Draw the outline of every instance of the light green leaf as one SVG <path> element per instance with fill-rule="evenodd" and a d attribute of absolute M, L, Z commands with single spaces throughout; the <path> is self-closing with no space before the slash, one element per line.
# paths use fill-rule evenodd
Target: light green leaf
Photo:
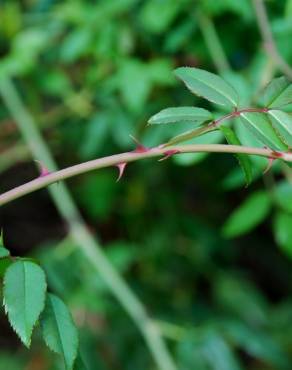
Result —
<path fill-rule="evenodd" d="M 52 294 L 48 294 L 44 311 L 41 317 L 41 321 L 43 336 L 46 343 L 50 349 L 58 354 L 62 355 L 67 370 L 72 370 L 78 351 L 78 333 L 70 313 L 68 309 L 61 299 Z"/>
<path fill-rule="evenodd" d="M 263 102 L 264 106 L 272 108 L 276 108 L 284 106 L 292 103 L 292 85 L 286 77 L 280 77 L 274 79 L 268 84 L 263 93 Z"/>
<path fill-rule="evenodd" d="M 256 138 L 268 147 L 275 150 L 287 150 L 287 146 L 283 142 L 277 134 L 270 121 L 268 116 L 264 113 L 252 112 L 244 112 L 246 113 L 241 113 L 240 117 L 242 121 L 249 130 L 254 134 Z"/>
<path fill-rule="evenodd" d="M 224 224 L 223 229 L 223 236 L 230 238 L 235 237 L 247 233 L 253 229 L 265 219 L 269 212 L 271 207 L 271 201 L 269 196 L 266 192 L 262 191 L 258 191 L 250 195 L 231 215 Z"/>
<path fill-rule="evenodd" d="M 193 123 L 199 125 L 205 122 L 213 120 L 212 114 L 208 111 L 202 108 L 190 107 L 174 107 L 172 108 L 167 108 L 161 111 L 150 118 L 148 122 L 150 124 L 157 124 L 180 123 Z"/>
<path fill-rule="evenodd" d="M 252 180 L 252 167 L 250 159 L 248 155 L 242 154 L 234 154 L 237 159 L 244 173 L 247 185 L 248 184 L 250 184 Z M 218 127 L 220 128 L 220 129 L 223 133 L 228 143 L 232 145 L 241 145 L 241 143 L 238 138 L 234 131 L 229 127 L 227 126 L 222 125 Z"/>
<path fill-rule="evenodd" d="M 292 146 L 292 118 L 291 114 L 278 110 L 271 110 L 267 113 L 271 116 L 271 122 L 276 131 L 281 135 L 283 141 L 287 143 L 290 146 Z"/>
<path fill-rule="evenodd" d="M 17 261 L 8 267 L 5 273 L 4 280 L 4 293 L 3 291 L 5 310 L 8 315 L 9 322 L 24 344 L 29 348 L 31 341 L 31 337 L 33 329 L 44 307 L 46 290 L 46 281 L 44 272 L 37 264 L 26 261 Z"/>
<path fill-rule="evenodd" d="M 212 73 L 200 69 L 188 67 L 181 67 L 175 70 L 175 75 L 182 80 L 191 92 L 208 100 L 217 104 L 226 106 L 237 107 L 238 105 L 238 95 L 234 88 L 230 85 L 224 80 L 220 77 Z"/>
<path fill-rule="evenodd" d="M 182 142 L 187 141 L 196 137 L 198 137 L 209 132 L 216 130 L 217 129 L 213 126 L 203 126 L 205 127 L 200 127 L 193 130 L 191 130 L 184 132 L 181 134 L 174 137 L 167 142 L 164 146 L 168 146 L 177 144 Z"/>
<path fill-rule="evenodd" d="M 285 254 L 292 258 L 292 215 L 285 212 L 280 212 L 275 216 L 274 223 L 274 233 L 277 244 L 279 245 Z"/>

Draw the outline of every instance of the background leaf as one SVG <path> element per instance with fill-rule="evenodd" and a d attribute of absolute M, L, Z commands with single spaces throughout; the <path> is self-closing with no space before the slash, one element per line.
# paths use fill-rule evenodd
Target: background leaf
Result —
<path fill-rule="evenodd" d="M 70 313 L 68 309 L 61 299 L 52 294 L 48 294 L 44 311 L 41 317 L 41 321 L 43 336 L 46 343 L 51 350 L 61 355 L 62 355 L 67 370 L 72 370 L 77 355 L 78 347 L 78 333 Z"/>
<path fill-rule="evenodd" d="M 264 220 L 268 214 L 271 208 L 271 201 L 267 193 L 263 191 L 259 191 L 254 193 L 253 193 L 231 214 L 225 223 L 223 227 L 223 235 L 229 238 L 241 235 L 246 233 L 250 231 L 254 228 Z"/>
<path fill-rule="evenodd" d="M 28 347 L 30 347 L 32 331 L 44 307 L 45 300 L 46 286 L 45 274 L 41 268 L 34 263 L 26 261 L 17 261 L 7 268 L 4 278 L 4 301 L 5 309 L 8 315 L 9 321 L 11 325 L 20 338 L 23 343 Z"/>

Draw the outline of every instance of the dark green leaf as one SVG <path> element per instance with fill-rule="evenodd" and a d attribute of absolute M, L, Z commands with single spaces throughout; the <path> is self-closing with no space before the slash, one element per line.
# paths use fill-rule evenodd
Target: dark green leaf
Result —
<path fill-rule="evenodd" d="M 212 114 L 208 111 L 202 108 L 190 107 L 174 107 L 172 108 L 168 108 L 161 111 L 153 116 L 148 120 L 149 124 L 157 124 L 180 123 L 193 123 L 199 125 L 205 122 L 213 120 Z"/>
<path fill-rule="evenodd" d="M 284 212 L 279 212 L 276 216 L 274 222 L 274 232 L 275 238 L 278 244 L 281 248 L 285 254 L 292 258 L 292 215 L 288 213 Z"/>
<path fill-rule="evenodd" d="M 252 180 L 252 168 L 250 159 L 248 155 L 242 154 L 234 154 L 237 159 L 244 173 L 247 185 L 248 184 L 250 184 Z M 228 143 L 232 145 L 241 145 L 241 143 L 233 130 L 229 127 L 222 125 L 221 124 L 220 129 L 223 133 Z"/>
<path fill-rule="evenodd" d="M 253 112 L 245 112 L 240 115 L 242 121 L 250 131 L 254 134 L 256 138 L 269 148 L 276 150 L 287 150 L 287 147 L 280 138 L 273 127 L 267 115 L 263 113 Z"/>
<path fill-rule="evenodd" d="M 281 135 L 283 141 L 287 143 L 290 146 L 292 146 L 292 118 L 291 114 L 278 110 L 271 110 L 267 113 L 271 116 L 271 122 L 276 131 Z"/>
<path fill-rule="evenodd" d="M 26 261 L 17 261 L 7 268 L 4 278 L 4 301 L 5 309 L 8 315 L 9 321 L 11 325 L 20 338 L 23 343 L 28 347 L 30 346 L 32 331 L 44 307 L 46 290 L 46 284 L 45 275 L 42 269 L 34 263 Z"/>
<path fill-rule="evenodd" d="M 280 181 L 282 182 L 278 182 L 274 189 L 274 197 L 276 204 L 284 210 L 285 210 L 290 213 L 292 213 L 292 186 L 289 182 L 285 181 Z"/>
<path fill-rule="evenodd" d="M 44 311 L 41 317 L 41 322 L 44 340 L 48 346 L 52 351 L 62 355 L 67 370 L 72 370 L 77 355 L 78 347 L 78 334 L 70 312 L 62 300 L 52 294 L 48 294 Z"/>
<path fill-rule="evenodd" d="M 292 103 L 292 84 L 288 81 L 286 77 L 280 77 L 275 79 L 274 79 L 269 83 L 264 91 L 263 96 L 263 102 L 264 106 L 272 108 L 276 108 L 284 106 L 289 104 Z"/>
<path fill-rule="evenodd" d="M 225 223 L 223 227 L 223 235 L 229 238 L 244 234 L 248 232 L 254 228 L 264 220 L 268 214 L 270 210 L 271 206 L 271 201 L 269 196 L 266 192 L 262 191 L 258 191 L 250 195 L 229 217 Z"/>
<path fill-rule="evenodd" d="M 206 99 L 217 104 L 226 106 L 237 107 L 238 105 L 238 95 L 234 88 L 230 85 L 224 80 L 220 77 L 207 71 L 195 68 L 186 67 L 182 67 L 175 70 L 175 75 L 182 80 L 189 89 L 193 93 Z"/>

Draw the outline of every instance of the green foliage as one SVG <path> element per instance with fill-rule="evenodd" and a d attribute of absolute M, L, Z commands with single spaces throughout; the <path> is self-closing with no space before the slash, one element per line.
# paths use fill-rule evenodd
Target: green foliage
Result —
<path fill-rule="evenodd" d="M 251 0 L 209 0 L 191 1 L 129 0 L 89 2 L 84 0 L 64 2 L 36 0 L 19 2 L 5 1 L 0 4 L 0 77 L 13 77 L 25 103 L 36 120 L 53 154 L 62 168 L 83 161 L 134 149 L 129 133 L 147 146 L 179 144 L 186 141 L 193 144 L 227 143 L 287 151 L 291 145 L 291 83 L 263 51 Z M 161 164 L 151 160 L 129 165 L 122 182 L 115 183 L 116 169 L 98 171 L 67 182 L 90 230 L 102 243 L 107 257 L 145 304 L 147 311 L 155 318 L 179 369 L 217 370 L 221 369 L 264 370 L 268 369 L 289 370 L 292 364 L 291 243 L 292 196 L 289 169 L 278 159 L 261 181 L 268 161 L 264 158 L 237 156 L 240 166 L 228 155 L 198 153 L 174 156 Z M 34 256 L 45 270 L 49 291 L 60 296 L 77 319 L 80 344 L 73 368 L 147 370 L 155 366 L 137 330 L 117 302 L 108 293 L 107 286 L 86 261 L 67 233 L 67 225 L 56 215 L 45 190 L 13 205 L 1 208 L 1 216 L 7 244 L 0 246 L 0 280 L 17 262 L 29 262 L 9 255 Z M 64 369 L 61 342 L 56 342 L 56 325 L 50 316 L 51 339 L 60 356 L 50 355 L 36 326 L 30 352 L 20 346 L 13 331 L 8 329 L 3 316 L 0 321 L 0 368 L 15 369 L 41 368 Z M 34 177 L 29 153 L 2 101 L 0 105 L 1 145 L 1 192 Z M 291 34 L 291 0 L 265 2 L 277 47 L 288 64 L 292 63 Z M 175 114 L 162 120 L 171 124 L 145 124 L 148 118 L 171 107 L 177 112 L 186 106 L 193 111 L 205 109 L 213 115 L 189 120 Z M 203 29 L 200 14 L 207 20 L 206 27 L 213 26 L 228 64 L 217 71 L 219 55 L 216 39 L 205 39 L 213 34 Z M 239 110 L 247 108 L 268 108 L 267 112 L 243 112 L 212 125 L 215 121 L 235 112 L 235 106 Z M 176 81 L 170 71 L 178 66 L 183 81 L 195 95 L 190 94 Z M 68 337 L 69 353 L 76 357 L 76 349 L 65 329 L 61 334 Z"/>
<path fill-rule="evenodd" d="M 59 298 L 52 294 L 48 294 L 44 311 L 42 314 L 41 321 L 43 336 L 46 343 L 51 350 L 59 354 L 63 357 L 65 364 L 67 370 L 71 370 L 73 368 L 74 362 L 77 356 L 78 346 L 78 334 L 72 319 L 71 315 L 66 306 Z"/>
<path fill-rule="evenodd" d="M 288 79 L 282 76 L 271 81 L 267 86 L 263 93 L 263 103 L 266 107 L 273 108 L 278 108 L 292 103 L 292 86 Z"/>
<path fill-rule="evenodd" d="M 196 68 L 182 67 L 175 70 L 175 75 L 182 80 L 190 91 L 195 94 L 203 97 L 214 103 L 221 105 L 232 107 L 238 107 L 238 96 L 236 92 L 231 85 L 218 76 L 207 71 Z"/>
<path fill-rule="evenodd" d="M 250 159 L 247 155 L 241 154 L 236 154 L 235 156 L 237 159 L 244 173 L 247 185 L 248 184 L 250 184 L 252 180 L 252 165 Z M 221 124 L 220 129 L 223 133 L 228 143 L 232 145 L 241 145 L 241 143 L 235 133 L 231 128 L 227 126 L 222 125 Z"/>
<path fill-rule="evenodd" d="M 9 322 L 24 344 L 29 348 L 31 341 L 31 337 L 33 329 L 44 307 L 46 291 L 47 286 L 46 285 L 45 275 L 42 269 L 37 265 L 31 262 L 25 261 L 18 261 L 9 266 L 5 273 L 4 280 L 4 300 L 5 310 L 8 315 Z"/>
<path fill-rule="evenodd" d="M 270 210 L 271 206 L 271 202 L 269 197 L 267 193 L 263 191 L 258 191 L 249 196 L 241 206 L 232 213 L 227 220 L 224 225 L 223 230 L 223 234 L 227 237 L 233 237 L 241 235 L 250 231 L 263 221 L 266 217 Z"/>
<path fill-rule="evenodd" d="M 161 111 L 149 119 L 149 124 L 156 124 L 179 123 L 187 123 L 185 122 L 193 123 L 197 125 L 201 125 L 201 124 L 212 120 L 213 118 L 212 114 L 208 111 L 204 109 L 200 108 L 192 107 L 177 107 L 173 108 L 168 108 Z"/>
<path fill-rule="evenodd" d="M 281 138 L 274 129 L 270 121 L 268 116 L 264 114 L 256 112 L 248 112 L 241 114 L 242 121 L 251 132 L 251 133 L 255 135 L 258 140 L 267 146 L 273 149 L 278 150 L 285 150 L 288 148 L 285 144 L 281 139 Z"/>

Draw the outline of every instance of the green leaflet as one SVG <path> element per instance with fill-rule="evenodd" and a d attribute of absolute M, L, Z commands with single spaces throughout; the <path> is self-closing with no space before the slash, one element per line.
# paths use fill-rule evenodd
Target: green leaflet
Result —
<path fill-rule="evenodd" d="M 292 118 L 291 114 L 278 110 L 271 110 L 267 113 L 271 116 L 271 122 L 273 126 L 276 130 L 281 136 L 282 140 L 290 146 L 292 146 Z"/>
<path fill-rule="evenodd" d="M 253 112 L 246 112 L 240 114 L 240 118 L 246 126 L 256 137 L 260 141 L 265 145 L 270 148 L 274 150 L 287 150 L 287 147 L 275 130 L 272 125 L 267 114 L 263 113 Z"/>
<path fill-rule="evenodd" d="M 148 122 L 150 124 L 157 124 L 180 123 L 193 123 L 199 125 L 207 121 L 211 121 L 213 119 L 213 115 L 208 111 L 202 108 L 192 107 L 174 107 L 172 108 L 167 108 L 161 111 L 150 118 Z"/>
<path fill-rule="evenodd" d="M 248 184 L 250 184 L 252 180 L 252 167 L 250 159 L 248 155 L 242 154 L 234 154 L 237 159 L 244 173 L 247 185 Z M 220 128 L 220 129 L 223 133 L 225 137 L 227 142 L 232 145 L 241 145 L 241 143 L 238 138 L 234 131 L 229 127 L 227 126 L 222 125 L 218 127 Z"/>
<path fill-rule="evenodd" d="M 266 192 L 262 191 L 258 191 L 250 195 L 231 215 L 227 220 L 224 225 L 222 230 L 225 237 L 230 238 L 238 236 L 246 233 L 253 229 L 265 219 L 269 212 L 271 207 L 271 201 L 269 196 Z"/>
<path fill-rule="evenodd" d="M 9 266 L 5 272 L 4 281 L 4 291 L 3 291 L 5 310 L 8 314 L 9 322 L 24 344 L 29 348 L 31 341 L 31 337 L 33 329 L 44 307 L 46 290 L 46 284 L 45 275 L 42 269 L 34 263 L 26 261 L 17 261 Z"/>
<path fill-rule="evenodd" d="M 41 323 L 44 340 L 50 349 L 58 354 L 62 355 L 65 364 L 66 370 L 70 370 L 72 369 L 77 356 L 78 346 L 78 333 L 70 313 L 68 309 L 61 299 L 52 294 L 47 295 L 46 305 L 41 317 Z"/>
<path fill-rule="evenodd" d="M 183 133 L 174 137 L 167 142 L 164 146 L 168 146 L 177 144 L 191 139 L 195 137 L 197 137 L 209 132 L 213 131 L 217 129 L 213 126 L 203 126 L 205 127 L 200 127 L 193 130 L 190 130 Z"/>
<path fill-rule="evenodd" d="M 232 107 L 237 107 L 239 98 L 237 93 L 232 86 L 220 77 L 212 73 L 200 69 L 188 67 L 181 67 L 175 70 L 175 75 L 183 81 L 189 90 L 195 94 L 204 98 L 214 103 L 221 105 Z"/>
<path fill-rule="evenodd" d="M 274 79 L 268 84 L 263 93 L 263 103 L 265 107 L 276 108 L 284 106 L 292 103 L 292 84 L 288 81 L 286 77 L 280 77 Z"/>

